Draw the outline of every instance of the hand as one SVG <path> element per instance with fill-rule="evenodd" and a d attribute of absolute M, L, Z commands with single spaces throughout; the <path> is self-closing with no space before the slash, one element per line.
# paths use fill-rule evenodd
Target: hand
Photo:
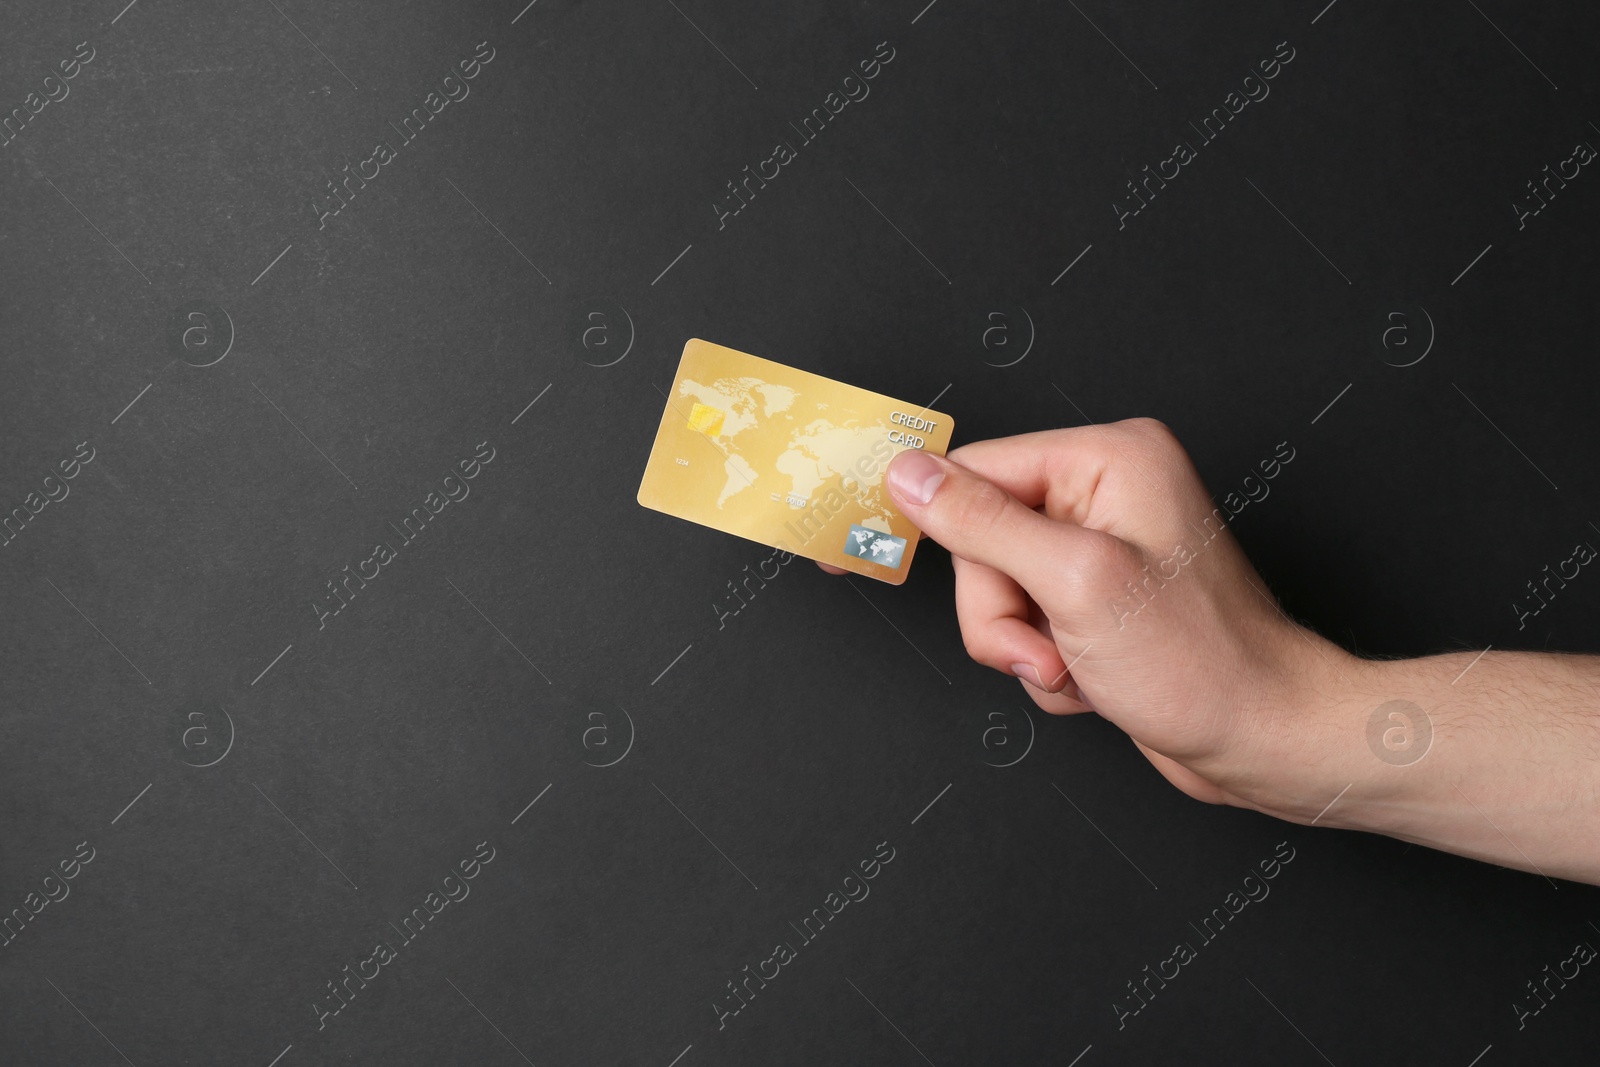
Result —
<path fill-rule="evenodd" d="M 1124 730 L 1162 775 L 1193 798 L 1266 812 L 1299 823 L 1370 830 L 1502 865 L 1600 885 L 1600 686 L 1600 657 L 1472 649 L 1401 661 L 1359 659 L 1286 617 L 1249 563 L 1180 444 L 1160 422 L 1138 420 L 1037 433 L 964 445 L 943 458 L 912 449 L 896 454 L 886 473 L 892 498 L 921 530 L 951 551 L 956 579 L 956 610 L 966 649 L 979 662 L 1021 679 L 1035 703 L 1050 713 L 1096 712 Z M 1598 554 L 1586 542 L 1573 551 L 1582 563 Z"/>
<path fill-rule="evenodd" d="M 1354 657 L 1287 619 L 1250 565 L 1181 445 L 1165 426 L 1151 419 L 1041 432 L 965 445 L 942 458 L 915 449 L 899 452 L 888 468 L 888 486 L 897 505 L 925 534 L 951 550 L 956 579 L 956 610 L 966 649 L 975 660 L 1020 679 L 1037 705 L 1051 714 L 1095 711 L 1125 730 L 1165 778 L 1193 797 L 1215 803 L 1249 801 L 1272 769 L 1250 764 L 1264 737 L 1280 733 L 1287 710 L 1298 705 L 1307 683 Z"/>

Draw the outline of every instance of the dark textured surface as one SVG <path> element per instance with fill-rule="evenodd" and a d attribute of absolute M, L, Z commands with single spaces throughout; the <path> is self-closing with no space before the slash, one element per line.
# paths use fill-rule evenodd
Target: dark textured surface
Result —
<path fill-rule="evenodd" d="M 1598 530 L 1593 316 L 1600 181 L 1587 167 L 1521 228 L 1514 202 L 1594 127 L 1596 12 L 1583 4 L 1107 4 L 580 2 L 205 5 L 184 0 L 59 4 L 25 0 L 0 12 L 0 108 L 22 108 L 1 149 L 0 506 L 57 493 L 0 548 L 5 660 L 0 710 L 0 906 L 17 909 L 83 841 L 94 857 L 0 952 L 0 1062 L 21 1064 L 1014 1063 L 1578 1063 L 1594 1055 L 1587 973 L 1519 1031 L 1511 1003 L 1579 940 L 1600 941 L 1594 892 L 1362 835 L 1302 829 L 1186 801 L 1102 721 L 1029 716 L 1016 684 L 966 660 L 952 609 L 949 558 L 927 550 L 904 588 L 826 578 L 798 560 L 718 629 L 728 585 L 769 553 L 638 507 L 633 495 L 683 340 L 698 335 L 952 413 L 963 441 L 1143 413 L 1173 425 L 1220 498 L 1287 439 L 1297 458 L 1237 520 L 1237 533 L 1289 610 L 1360 652 L 1600 647 L 1600 577 L 1584 577 L 1519 630 L 1524 584 Z M 1283 842 L 1295 852 L 1270 889 L 1120 1030 L 1113 1002 Z M 1283 42 L 1294 57 L 1212 144 L 1190 129 Z M 812 144 L 790 129 L 886 40 L 894 56 Z M 895 857 L 811 943 L 792 929 L 884 841 Z M 390 531 L 484 441 L 493 457 L 410 545 Z M 485 841 L 494 858 L 408 944 L 394 928 Z M 1185 139 L 1199 147 L 1178 177 L 1118 228 L 1125 183 Z M 493 55 L 410 144 L 392 128 L 464 58 Z M 399 551 L 339 614 L 318 620 L 326 584 L 384 540 Z M 721 1030 L 714 1004 L 787 938 L 797 957 Z M 798 156 L 720 229 L 715 203 L 785 138 Z M 322 184 L 386 138 L 396 154 L 336 216 Z M 337 1016 L 328 986 L 382 943 L 395 955 Z M 68 482 L 43 480 L 84 441 L 94 457 Z M 94 53 L 69 82 L 43 80 L 85 40 Z"/>

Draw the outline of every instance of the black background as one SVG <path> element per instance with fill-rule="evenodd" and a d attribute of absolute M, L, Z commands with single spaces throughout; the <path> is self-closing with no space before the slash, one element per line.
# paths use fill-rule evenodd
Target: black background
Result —
<path fill-rule="evenodd" d="M 716 604 L 766 549 L 640 508 L 633 497 L 684 339 L 698 335 L 953 414 L 957 442 L 1146 414 L 1173 425 L 1219 498 L 1287 439 L 1297 455 L 1235 529 L 1288 611 L 1362 654 L 1600 645 L 1600 579 L 1586 573 L 1521 630 L 1512 604 L 1578 541 L 1598 542 L 1593 315 L 1600 192 L 1588 167 L 1520 230 L 1513 201 L 1596 130 L 1593 6 L 1491 3 L 830 3 L 367 3 L 26 2 L 2 12 L 0 109 L 9 114 L 81 40 L 96 56 L 0 153 L 4 291 L 1 504 L 8 513 L 85 440 L 96 457 L 0 554 L 5 660 L 0 696 L 0 910 L 10 911 L 85 839 L 96 857 L 0 954 L 0 1059 L 7 1063 L 627 1063 L 1473 1063 L 1571 1062 L 1592 1048 L 1593 977 L 1585 973 L 1519 1031 L 1512 1003 L 1580 941 L 1600 942 L 1593 891 L 1358 834 L 1301 828 L 1184 799 L 1102 720 L 1028 715 L 1018 686 L 964 657 L 947 555 L 925 550 L 905 587 L 826 577 L 799 559 L 719 628 Z M 319 631 L 312 602 L 485 439 L 496 457 L 415 543 Z M 1296 858 L 1183 974 L 1119 1031 L 1112 1003 L 1285 840 Z M 712 203 L 885 40 L 895 57 L 799 158 L 720 230 Z M 1295 59 L 1149 206 L 1119 229 L 1113 202 L 1285 40 Z M 314 1002 L 484 840 L 496 858 L 349 1006 L 319 1029 Z M 713 1002 L 885 840 L 896 859 L 723 1030 Z M 325 229 L 310 205 L 485 40 L 495 58 Z M 194 301 L 210 302 L 208 348 L 169 336 Z"/>

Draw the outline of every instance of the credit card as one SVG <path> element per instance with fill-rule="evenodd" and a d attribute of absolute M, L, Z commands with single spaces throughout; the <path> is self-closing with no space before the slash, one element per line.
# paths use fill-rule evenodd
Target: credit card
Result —
<path fill-rule="evenodd" d="M 702 340 L 693 338 L 686 343 L 637 496 L 642 506 L 891 584 L 903 584 L 921 534 L 899 511 L 886 491 L 885 474 L 889 460 L 905 447 L 945 454 L 954 424 L 949 415 Z"/>

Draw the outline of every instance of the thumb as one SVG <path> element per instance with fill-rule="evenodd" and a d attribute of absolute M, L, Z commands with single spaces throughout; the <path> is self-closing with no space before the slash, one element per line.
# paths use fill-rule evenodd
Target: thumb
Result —
<path fill-rule="evenodd" d="M 1072 575 L 1111 574 L 1109 554 L 1126 552 L 1127 547 L 1115 537 L 1040 514 L 1002 488 L 961 465 L 923 450 L 905 448 L 890 461 L 886 481 L 894 501 L 918 528 L 962 559 L 989 566 L 1017 580 L 1041 605 L 1053 600 L 1061 608 L 1078 606 L 1059 603 L 1058 592 L 1072 597 L 1089 591 L 1083 582 L 1062 583 Z"/>

